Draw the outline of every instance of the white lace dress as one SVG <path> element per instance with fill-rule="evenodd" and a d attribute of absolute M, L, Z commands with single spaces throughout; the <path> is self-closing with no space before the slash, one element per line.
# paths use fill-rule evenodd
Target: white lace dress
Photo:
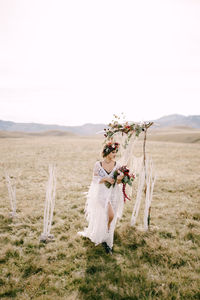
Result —
<path fill-rule="evenodd" d="M 118 184 L 116 183 L 114 187 L 107 188 L 104 183 L 99 183 L 101 179 L 105 177 L 109 177 L 113 178 L 114 171 L 121 167 L 117 161 L 112 171 L 108 174 L 102 166 L 100 160 L 95 163 L 92 181 L 88 192 L 87 197 L 85 208 L 85 216 L 88 222 L 88 227 L 84 229 L 84 231 L 78 233 L 79 235 L 90 238 L 91 241 L 98 245 L 99 243 L 106 242 L 111 249 L 113 246 L 113 237 L 117 219 L 122 217 L 123 208 L 124 204 L 122 188 L 122 184 Z M 114 217 L 110 225 L 110 229 L 108 232 L 108 203 L 110 203 L 112 207 L 114 213 Z"/>

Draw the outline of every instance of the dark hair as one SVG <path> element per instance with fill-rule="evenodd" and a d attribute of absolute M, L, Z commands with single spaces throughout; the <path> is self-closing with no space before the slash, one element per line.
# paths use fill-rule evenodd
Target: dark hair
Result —
<path fill-rule="evenodd" d="M 114 143 L 110 142 L 104 146 L 102 153 L 103 157 L 105 157 L 111 153 L 112 152 L 116 150 L 117 151 L 118 151 L 119 145 L 120 144 L 116 142 Z"/>

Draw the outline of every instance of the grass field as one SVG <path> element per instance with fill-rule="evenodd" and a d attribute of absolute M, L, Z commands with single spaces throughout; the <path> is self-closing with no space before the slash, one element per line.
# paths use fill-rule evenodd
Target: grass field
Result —
<path fill-rule="evenodd" d="M 114 251 L 112 256 L 107 255 L 101 245 L 96 246 L 88 240 L 77 235 L 78 231 L 83 229 L 86 224 L 84 217 L 85 191 L 86 193 L 91 180 L 93 165 L 98 158 L 103 141 L 99 138 L 59 137 L 44 137 L 8 138 L 0 139 L 0 228 L 1 232 L 0 239 L 0 298 L 25 300 L 30 299 L 104 299 L 132 299 L 200 299 L 200 191 L 200 143 L 180 143 L 152 141 L 147 142 L 147 152 L 152 156 L 157 173 L 157 180 L 155 185 L 151 219 L 151 228 L 149 232 L 143 232 L 140 228 L 142 224 L 143 211 L 141 210 L 136 228 L 130 227 L 130 221 L 135 199 L 125 204 L 123 217 L 117 225 L 114 238 Z M 48 163 L 56 162 L 57 168 L 57 188 L 55 210 L 51 232 L 55 235 L 55 242 L 44 244 L 38 242 L 43 229 L 43 214 L 46 184 L 48 177 Z M 16 180 L 17 208 L 18 218 L 13 220 L 8 217 L 10 207 L 3 169 L 8 170 L 12 178 Z M 136 149 L 136 155 L 141 154 L 142 144 L 139 140 Z"/>

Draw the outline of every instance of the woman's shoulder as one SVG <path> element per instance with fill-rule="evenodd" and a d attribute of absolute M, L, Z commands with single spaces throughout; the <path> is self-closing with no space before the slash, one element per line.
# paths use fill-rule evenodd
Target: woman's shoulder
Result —
<path fill-rule="evenodd" d="M 118 162 L 117 160 L 115 165 L 118 169 L 119 168 L 121 167 L 121 163 L 120 165 L 119 161 Z"/>
<path fill-rule="evenodd" d="M 95 162 L 95 166 L 99 166 L 101 163 L 99 160 Z"/>

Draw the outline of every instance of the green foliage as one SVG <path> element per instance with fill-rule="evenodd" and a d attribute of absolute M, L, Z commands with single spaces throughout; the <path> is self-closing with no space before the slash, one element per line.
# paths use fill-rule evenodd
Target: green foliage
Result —
<path fill-rule="evenodd" d="M 160 237 L 162 237 L 166 239 L 169 239 L 167 238 L 172 239 L 176 238 L 175 237 L 171 232 L 162 231 L 160 232 L 159 233 Z"/>
<path fill-rule="evenodd" d="M 17 246 L 20 246 L 24 244 L 24 240 L 22 238 L 19 240 L 15 240 L 13 244 Z"/>
<path fill-rule="evenodd" d="M 26 266 L 23 272 L 22 277 L 25 278 L 34 274 L 36 274 L 42 271 L 44 269 L 41 267 L 39 267 L 30 263 L 28 266 Z"/>
<path fill-rule="evenodd" d="M 123 146 L 125 148 L 126 148 L 133 134 L 134 135 L 137 137 L 141 134 L 140 133 L 148 128 L 152 125 L 153 125 L 153 122 L 144 122 L 140 124 L 138 123 L 124 121 L 124 120 L 120 122 L 120 117 L 116 115 L 114 115 L 114 118 L 111 123 L 108 124 L 108 128 L 106 128 L 104 129 L 105 133 L 104 132 L 105 141 L 103 142 L 109 141 L 113 139 L 116 133 L 121 133 L 122 135 L 126 135 L 127 137 Z"/>
<path fill-rule="evenodd" d="M 12 289 L 6 290 L 5 292 L 1 293 L 0 294 L 0 298 L 5 298 L 7 299 L 12 298 L 16 298 L 17 294 L 18 293 L 23 291 L 23 289 L 20 289 L 14 288 Z"/>
<path fill-rule="evenodd" d="M 198 234 L 196 234 L 192 232 L 188 232 L 184 237 L 185 240 L 190 240 L 194 243 L 196 243 L 199 247 L 200 245 L 200 235 Z"/>

